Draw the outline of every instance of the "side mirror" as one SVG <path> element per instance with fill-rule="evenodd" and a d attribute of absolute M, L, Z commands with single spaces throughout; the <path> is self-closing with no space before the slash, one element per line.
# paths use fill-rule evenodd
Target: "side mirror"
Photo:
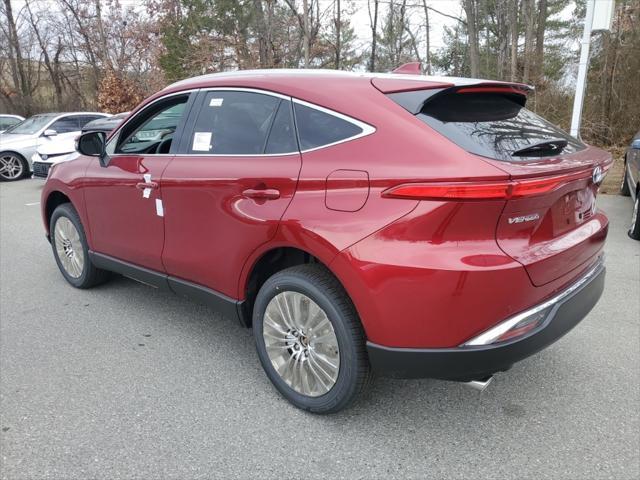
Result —
<path fill-rule="evenodd" d="M 634 140 L 631 145 L 631 147 L 632 149 L 636 149 L 640 150 L 640 138 L 635 140 Z"/>
<path fill-rule="evenodd" d="M 76 141 L 76 150 L 83 155 L 102 158 L 104 156 L 105 148 L 105 142 L 106 136 L 104 132 L 88 132 L 79 136 Z"/>
<path fill-rule="evenodd" d="M 57 131 L 53 129 L 46 129 L 43 134 L 43 136 L 48 137 L 56 136 L 57 135 Z"/>

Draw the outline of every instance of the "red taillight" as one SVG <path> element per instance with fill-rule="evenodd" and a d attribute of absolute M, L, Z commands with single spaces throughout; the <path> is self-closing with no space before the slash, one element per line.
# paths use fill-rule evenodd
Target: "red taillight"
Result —
<path fill-rule="evenodd" d="M 383 192 L 383 196 L 395 198 L 442 199 L 494 199 L 505 198 L 508 188 L 510 187 L 509 182 L 497 182 L 480 184 L 472 183 L 435 183 L 405 184 L 394 187 Z"/>
<path fill-rule="evenodd" d="M 419 199 L 429 199 L 433 200 L 444 199 L 472 200 L 520 198 L 544 194 L 552 191 L 572 181 L 591 177 L 592 171 L 588 169 L 573 173 L 543 178 L 493 182 L 437 182 L 404 184 L 393 187 L 383 192 L 383 197 L 394 198 Z"/>

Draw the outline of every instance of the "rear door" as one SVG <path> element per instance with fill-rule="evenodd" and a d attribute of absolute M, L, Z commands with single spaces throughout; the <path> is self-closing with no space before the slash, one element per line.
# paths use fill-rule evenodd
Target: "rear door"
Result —
<path fill-rule="evenodd" d="M 257 247 L 273 238 L 281 218 L 294 195 L 301 164 L 292 116 L 292 106 L 289 98 L 267 92 L 226 89 L 201 91 L 187 126 L 178 153 L 165 170 L 161 181 L 165 211 L 165 244 L 162 259 L 169 275 L 207 287 L 230 297 L 237 298 L 238 278 L 245 260 Z"/>

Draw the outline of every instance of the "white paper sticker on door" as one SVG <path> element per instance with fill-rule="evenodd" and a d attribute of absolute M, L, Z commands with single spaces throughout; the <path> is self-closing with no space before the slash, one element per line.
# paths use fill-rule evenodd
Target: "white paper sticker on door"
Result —
<path fill-rule="evenodd" d="M 206 151 L 206 152 L 210 151 L 212 147 L 211 143 L 212 137 L 212 132 L 195 132 L 194 134 L 192 150 L 195 151 Z"/>

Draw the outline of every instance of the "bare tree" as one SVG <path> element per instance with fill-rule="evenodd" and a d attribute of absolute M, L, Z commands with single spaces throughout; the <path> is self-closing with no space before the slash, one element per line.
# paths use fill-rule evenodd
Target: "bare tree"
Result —
<path fill-rule="evenodd" d="M 430 29 L 429 8 L 427 4 L 426 0 L 422 0 L 425 18 L 425 31 L 426 29 L 425 41 L 426 45 L 425 46 L 425 72 L 427 75 L 431 75 L 431 68 L 430 45 Z"/>
<path fill-rule="evenodd" d="M 375 71 L 376 63 L 376 58 L 377 38 L 378 40 L 377 31 L 378 18 L 379 6 L 379 0 L 373 0 L 374 7 L 373 16 L 371 10 L 371 0 L 368 0 L 368 9 L 369 15 L 372 34 L 372 44 L 369 65 L 369 71 Z"/>
<path fill-rule="evenodd" d="M 524 54 L 523 79 L 523 83 L 528 83 L 530 80 L 531 67 L 534 60 L 533 58 L 533 42 L 534 36 L 535 16 L 534 12 L 535 6 L 535 0 L 522 0 L 523 17 L 525 25 Z"/>
<path fill-rule="evenodd" d="M 509 0 L 509 27 L 511 48 L 510 59 L 510 77 L 511 81 L 517 81 L 517 66 L 518 40 L 519 36 L 518 27 L 518 9 L 519 0 Z"/>
<path fill-rule="evenodd" d="M 544 41 L 547 16 L 547 0 L 539 0 L 538 5 L 538 12 L 536 36 L 535 55 L 535 66 L 537 81 L 539 82 L 544 73 L 544 67 L 543 63 L 544 59 Z"/>
<path fill-rule="evenodd" d="M 467 26 L 470 62 L 471 74 L 472 77 L 478 77 L 479 75 L 480 56 L 479 51 L 478 29 L 477 16 L 477 5 L 476 0 L 463 0 L 463 6 L 467 19 Z"/>
<path fill-rule="evenodd" d="M 336 5 L 335 31 L 336 29 L 336 44 L 335 67 L 336 69 L 340 69 L 341 53 L 341 4 L 340 0 L 336 0 L 335 7 Z"/>

